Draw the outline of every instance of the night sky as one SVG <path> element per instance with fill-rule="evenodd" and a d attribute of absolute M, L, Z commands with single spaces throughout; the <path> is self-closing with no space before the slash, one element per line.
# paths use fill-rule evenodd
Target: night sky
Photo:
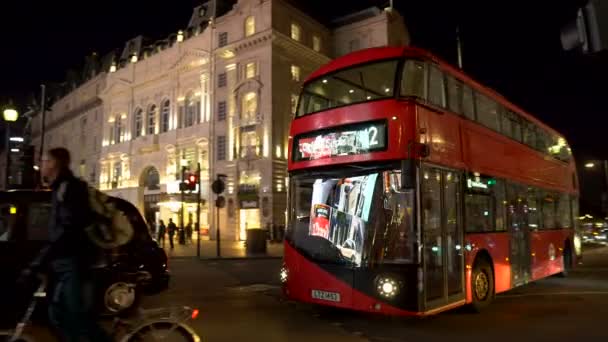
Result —
<path fill-rule="evenodd" d="M 608 151 L 600 138 L 607 136 L 602 119 L 605 112 L 600 103 L 606 88 L 602 81 L 608 78 L 608 59 L 606 55 L 594 56 L 583 56 L 573 52 L 562 52 L 560 42 L 560 28 L 575 15 L 579 0 L 529 1 L 432 1 L 394 0 L 395 6 L 405 18 L 414 45 L 428 49 L 449 62 L 456 64 L 455 27 L 460 24 L 464 49 L 464 70 L 474 78 L 500 92 L 513 102 L 566 135 L 579 159 L 589 157 L 608 158 Z M 0 59 L 0 103 L 5 103 L 9 97 L 21 105 L 29 93 L 38 92 L 40 81 L 61 82 L 67 69 L 81 66 L 86 55 L 95 51 L 102 55 L 114 48 L 122 48 L 126 40 L 140 34 L 156 39 L 161 38 L 186 26 L 193 7 L 202 2 L 194 0 L 166 1 L 118 0 L 68 2 L 64 1 L 33 2 L 23 0 L 3 2 L 0 29 L 2 37 Z M 308 13 L 325 23 L 333 16 L 376 4 L 389 3 L 381 0 L 293 0 Z"/>

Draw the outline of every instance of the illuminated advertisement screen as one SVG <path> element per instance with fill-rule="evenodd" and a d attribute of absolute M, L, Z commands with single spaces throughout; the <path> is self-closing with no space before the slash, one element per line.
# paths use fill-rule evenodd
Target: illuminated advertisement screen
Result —
<path fill-rule="evenodd" d="M 363 154 L 375 151 L 386 150 L 387 146 L 387 126 L 386 121 L 377 121 L 339 127 L 331 130 L 325 130 L 296 137 L 294 144 L 294 161 L 303 161 L 327 158 L 339 156 Z"/>

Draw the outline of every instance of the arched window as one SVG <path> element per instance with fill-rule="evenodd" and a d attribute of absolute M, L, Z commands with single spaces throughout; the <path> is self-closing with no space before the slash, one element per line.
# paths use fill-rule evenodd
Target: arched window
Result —
<path fill-rule="evenodd" d="M 159 173 L 157 169 L 153 167 L 150 167 L 147 171 L 145 177 L 144 183 L 145 187 L 149 190 L 157 190 L 161 187 L 159 185 L 160 183 L 160 178 Z"/>
<path fill-rule="evenodd" d="M 155 105 L 151 105 L 148 110 L 147 117 L 147 134 L 152 135 L 156 134 L 156 107 Z"/>
<path fill-rule="evenodd" d="M 249 92 L 244 95 L 242 100 L 241 115 L 241 119 L 245 121 L 252 121 L 256 118 L 257 110 L 257 94 L 254 92 Z"/>
<path fill-rule="evenodd" d="M 245 37 L 247 37 L 253 35 L 255 32 L 255 18 L 254 16 L 250 16 L 245 19 Z"/>
<path fill-rule="evenodd" d="M 135 138 L 139 137 L 143 135 L 143 111 L 139 108 L 137 108 L 134 113 L 133 138 L 134 137 Z"/>
<path fill-rule="evenodd" d="M 188 93 L 188 94 L 185 99 L 186 108 L 185 123 L 185 127 L 189 127 L 194 125 L 195 121 L 196 113 L 196 102 L 194 97 L 192 93 Z"/>
<path fill-rule="evenodd" d="M 161 122 L 160 129 L 161 133 L 163 133 L 169 131 L 170 115 L 170 100 L 167 100 L 162 103 L 161 116 Z"/>

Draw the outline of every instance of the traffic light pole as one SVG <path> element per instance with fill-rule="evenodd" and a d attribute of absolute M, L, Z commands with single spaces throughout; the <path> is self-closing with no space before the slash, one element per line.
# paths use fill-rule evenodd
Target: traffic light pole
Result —
<path fill-rule="evenodd" d="M 181 201 L 180 223 L 180 229 L 178 237 L 180 245 L 181 243 L 182 245 L 182 237 L 184 233 L 184 212 L 185 190 L 183 185 L 180 187 Z M 184 184 L 185 180 L 185 173 L 186 167 L 182 166 L 181 175 L 181 184 L 182 184 Z"/>
<path fill-rule="evenodd" d="M 197 165 L 196 177 L 198 185 L 197 198 L 197 215 L 196 219 L 197 239 L 197 257 L 200 257 L 200 240 L 201 236 L 200 231 L 200 222 L 201 200 L 201 179 L 200 175 L 201 171 L 201 168 L 200 161 Z"/>
<path fill-rule="evenodd" d="M 217 222 L 216 229 L 216 253 L 218 258 L 222 257 L 221 256 L 220 241 L 220 219 L 219 215 L 220 213 L 220 209 L 216 204 L 216 218 Z M 218 197 L 219 197 L 219 195 L 215 196 Z"/>

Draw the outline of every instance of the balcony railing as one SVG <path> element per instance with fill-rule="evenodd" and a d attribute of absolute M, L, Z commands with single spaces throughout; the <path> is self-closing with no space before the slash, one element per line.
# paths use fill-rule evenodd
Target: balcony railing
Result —
<path fill-rule="evenodd" d="M 263 117 L 261 113 L 251 114 L 247 113 L 249 114 L 242 115 L 239 120 L 239 126 L 249 126 L 258 124 L 262 123 L 262 121 Z"/>

